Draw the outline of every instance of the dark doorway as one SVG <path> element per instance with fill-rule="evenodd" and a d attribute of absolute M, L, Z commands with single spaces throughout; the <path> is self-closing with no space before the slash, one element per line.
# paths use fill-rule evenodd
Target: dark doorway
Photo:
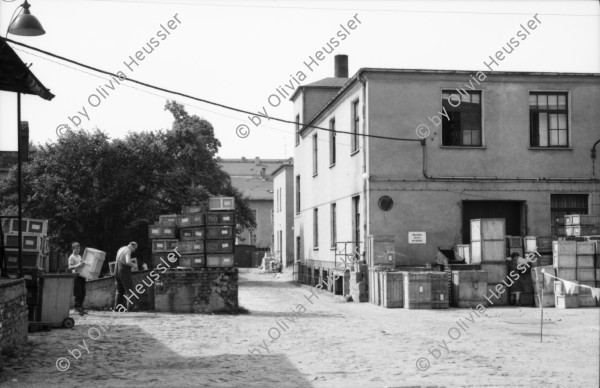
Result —
<path fill-rule="evenodd" d="M 525 232 L 523 227 L 525 223 L 523 210 L 524 206 L 524 202 L 518 201 L 463 201 L 462 238 L 463 245 L 471 242 L 470 229 L 470 220 L 474 219 L 491 218 L 504 218 L 506 221 L 506 235 L 520 236 Z"/>

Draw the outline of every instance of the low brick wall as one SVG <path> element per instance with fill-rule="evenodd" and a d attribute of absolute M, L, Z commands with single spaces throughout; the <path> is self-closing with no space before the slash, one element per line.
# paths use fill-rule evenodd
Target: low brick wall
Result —
<path fill-rule="evenodd" d="M 1 321 L 0 332 L 0 351 L 5 351 L 19 346 L 27 342 L 28 324 L 28 307 L 26 303 L 26 288 L 24 279 L 0 279 L 0 317 Z"/>
<path fill-rule="evenodd" d="M 207 313 L 222 312 L 237 313 L 239 308 L 238 301 L 238 273 L 237 268 L 206 268 L 191 270 L 170 270 L 160 276 L 160 279 L 156 282 L 155 295 L 155 312 L 188 313 Z"/>
<path fill-rule="evenodd" d="M 105 310 L 114 306 L 116 289 L 116 283 L 113 276 L 86 282 L 86 296 L 84 302 L 84 308 L 88 309 Z M 132 279 L 134 288 L 134 292 L 139 298 L 139 300 L 129 292 L 126 293 L 135 304 L 136 308 L 140 310 L 154 310 L 154 279 L 150 276 L 151 270 L 132 272 Z M 135 289 L 138 284 L 142 285 L 139 288 L 142 292 L 136 292 Z M 154 273 L 164 277 L 159 269 Z"/>

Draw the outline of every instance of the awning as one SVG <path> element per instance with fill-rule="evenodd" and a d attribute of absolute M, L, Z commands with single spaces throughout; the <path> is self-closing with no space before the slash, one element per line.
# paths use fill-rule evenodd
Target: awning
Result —
<path fill-rule="evenodd" d="M 5 91 L 37 95 L 46 100 L 51 100 L 54 96 L 35 76 L 15 52 L 8 44 L 4 38 L 0 37 L 0 90 Z"/>

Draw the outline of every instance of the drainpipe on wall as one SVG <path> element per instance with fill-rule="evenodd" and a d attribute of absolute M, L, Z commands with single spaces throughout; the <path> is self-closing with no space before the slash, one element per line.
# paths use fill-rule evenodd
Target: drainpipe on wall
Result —
<path fill-rule="evenodd" d="M 367 196 L 368 192 L 367 187 L 369 179 L 369 174 L 367 170 L 367 154 L 368 146 L 367 148 L 368 137 L 364 136 L 363 139 L 363 163 L 362 167 L 363 187 L 363 210 L 364 214 L 363 219 L 363 245 L 361 248 L 361 255 L 363 260 L 367 261 L 366 254 L 366 248 L 368 232 L 368 223 L 369 219 L 368 206 L 368 200 Z M 359 81 L 362 85 L 362 102 L 363 104 L 362 109 L 363 123 L 362 128 L 363 134 L 367 134 L 367 111 L 366 88 L 366 80 L 364 74 L 359 74 Z"/>

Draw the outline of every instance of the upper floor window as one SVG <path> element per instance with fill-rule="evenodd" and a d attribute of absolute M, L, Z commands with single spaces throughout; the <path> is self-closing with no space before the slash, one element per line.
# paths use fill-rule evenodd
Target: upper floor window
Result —
<path fill-rule="evenodd" d="M 331 166 L 335 165 L 336 161 L 336 140 L 335 123 L 335 119 L 331 119 L 330 122 L 330 139 L 329 137 L 330 143 L 330 164 Z"/>
<path fill-rule="evenodd" d="M 300 175 L 297 175 L 296 178 L 296 213 L 300 213 L 301 209 L 301 201 L 300 203 L 301 197 L 301 191 L 300 186 L 301 180 Z"/>
<path fill-rule="evenodd" d="M 442 116 L 442 146 L 473 146 L 477 147 L 482 146 L 481 98 L 481 92 L 477 91 L 471 91 L 458 94 L 452 91 L 444 90 L 442 93 L 442 104 L 443 108 L 447 114 Z"/>
<path fill-rule="evenodd" d="M 315 133 L 312 138 L 313 142 L 313 175 L 317 175 L 318 173 L 318 140 L 317 133 Z"/>
<path fill-rule="evenodd" d="M 352 123 L 351 148 L 351 152 L 356 152 L 359 148 L 359 122 L 360 118 L 359 111 L 359 100 L 357 100 L 352 103 Z"/>
<path fill-rule="evenodd" d="M 567 92 L 531 92 L 529 96 L 530 124 L 530 147 L 569 147 L 568 120 L 568 113 Z"/>
<path fill-rule="evenodd" d="M 300 115 L 298 114 L 295 119 L 296 124 L 295 125 L 295 137 L 296 145 L 298 145 L 300 141 Z"/>

